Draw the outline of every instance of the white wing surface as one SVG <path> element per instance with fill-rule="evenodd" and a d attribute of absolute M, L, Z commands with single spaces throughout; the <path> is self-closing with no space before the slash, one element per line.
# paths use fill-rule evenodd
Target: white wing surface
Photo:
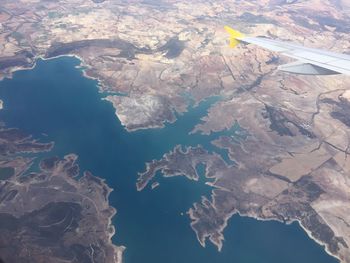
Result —
<path fill-rule="evenodd" d="M 310 48 L 287 42 L 260 37 L 246 37 L 242 34 L 228 27 L 224 27 L 230 33 L 231 37 L 230 46 L 232 47 L 236 46 L 240 42 L 257 45 L 264 48 L 298 60 L 299 61 L 280 66 L 279 69 L 283 71 L 299 74 L 314 75 L 320 75 L 343 74 L 350 75 L 350 57 L 349 55 Z"/>

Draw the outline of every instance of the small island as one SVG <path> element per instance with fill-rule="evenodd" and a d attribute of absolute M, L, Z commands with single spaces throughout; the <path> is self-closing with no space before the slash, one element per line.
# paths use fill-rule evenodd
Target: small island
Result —
<path fill-rule="evenodd" d="M 153 182 L 151 186 L 152 191 L 153 190 L 158 187 L 160 186 L 159 182 Z"/>

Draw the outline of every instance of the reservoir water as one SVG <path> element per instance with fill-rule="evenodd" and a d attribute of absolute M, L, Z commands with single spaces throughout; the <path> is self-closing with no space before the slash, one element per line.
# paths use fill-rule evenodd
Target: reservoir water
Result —
<path fill-rule="evenodd" d="M 54 155 L 63 156 L 69 153 L 79 154 L 79 164 L 82 170 L 89 170 L 95 175 L 106 179 L 107 184 L 115 190 L 110 196 L 110 202 L 117 210 L 117 216 L 112 220 L 117 230 L 112 242 L 127 247 L 124 257 L 124 263 L 173 263 L 228 263 L 332 263 L 339 262 L 327 254 L 322 247 L 308 237 L 298 224 L 286 225 L 276 222 L 263 222 L 234 215 L 225 231 L 225 240 L 222 252 L 218 253 L 214 246 L 208 243 L 206 249 L 200 246 L 190 226 L 190 221 L 186 213 L 193 203 L 200 200 L 201 195 L 209 195 L 211 190 L 203 178 L 198 182 L 193 182 L 181 177 L 159 180 L 160 186 L 154 190 L 147 189 L 137 193 L 135 185 L 137 173 L 144 170 L 146 162 L 159 158 L 178 144 L 185 145 L 202 145 L 210 151 L 219 151 L 210 145 L 210 141 L 223 133 L 206 136 L 196 134 L 188 135 L 216 98 L 209 99 L 182 115 L 178 116 L 178 120 L 162 129 L 149 129 L 129 133 L 121 125 L 115 114 L 112 106 L 109 102 L 102 100 L 95 81 L 84 77 L 81 70 L 76 68 L 80 62 L 76 59 L 68 56 L 46 61 L 39 60 L 34 69 L 16 72 L 13 79 L 6 79 L 0 82 L 0 97 L 4 102 L 4 109 L 0 111 L 0 119 L 10 127 L 17 127 L 31 134 L 43 141 L 55 141 L 55 147 L 51 153 L 42 155 Z M 234 133 L 234 128 L 224 133 Z"/>

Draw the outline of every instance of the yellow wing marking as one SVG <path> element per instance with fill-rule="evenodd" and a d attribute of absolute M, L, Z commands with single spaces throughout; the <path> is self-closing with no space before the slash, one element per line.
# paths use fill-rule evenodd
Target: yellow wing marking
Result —
<path fill-rule="evenodd" d="M 230 45 L 228 45 L 232 48 L 236 47 L 239 43 L 240 41 L 238 40 L 244 38 L 244 34 L 240 33 L 240 32 L 235 30 L 228 26 L 226 26 L 224 27 L 226 31 L 230 34 Z"/>

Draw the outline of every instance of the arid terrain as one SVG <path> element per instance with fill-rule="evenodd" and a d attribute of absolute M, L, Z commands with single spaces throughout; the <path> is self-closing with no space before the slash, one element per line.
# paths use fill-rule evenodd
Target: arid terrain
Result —
<path fill-rule="evenodd" d="M 38 172 L 28 171 L 35 165 L 36 153 L 50 151 L 53 145 L 52 143 L 40 143 L 16 129 L 0 128 L 0 262 L 7 262 L 61 262 L 65 261 L 74 262 L 121 262 L 122 258 L 123 247 L 117 247 L 111 244 L 111 238 L 114 233 L 114 228 L 111 224 L 111 219 L 115 214 L 116 210 L 108 205 L 108 197 L 111 190 L 102 180 L 86 172 L 79 178 L 79 167 L 76 163 L 77 156 L 73 154 L 65 156 L 63 160 L 53 157 L 42 160 L 39 165 Z M 20 155 L 26 153 L 27 157 Z"/>
<path fill-rule="evenodd" d="M 189 210 L 193 228 L 200 242 L 204 246 L 207 238 L 221 249 L 224 238 L 222 233 L 230 217 L 236 213 L 266 220 L 277 220 L 286 222 L 299 221 L 309 236 L 326 245 L 327 251 L 344 262 L 350 262 L 350 162 L 347 158 L 350 151 L 350 78 L 345 76 L 299 76 L 276 71 L 277 65 L 290 61 L 273 53 L 248 45 L 231 49 L 227 47 L 227 36 L 222 27 L 227 24 L 249 35 L 270 37 L 291 41 L 311 47 L 346 53 L 350 52 L 350 3 L 338 0 L 282 1 L 277 0 L 265 1 L 147 1 L 19 0 L 2 0 L 0 4 L 0 78 L 11 77 L 12 72 L 33 66 L 38 58 L 51 58 L 63 55 L 76 55 L 82 60 L 87 78 L 98 78 L 101 90 L 109 94 L 107 98 L 115 107 L 117 116 L 128 131 L 157 127 L 176 120 L 175 112 L 181 113 L 188 109 L 188 101 L 183 94 L 190 96 L 195 104 L 215 94 L 223 98 L 210 108 L 208 114 L 192 131 L 204 134 L 229 129 L 237 122 L 246 136 L 224 136 L 212 142 L 216 147 L 225 149 L 234 164 L 227 164 L 220 155 L 208 152 L 200 146 L 196 148 L 176 149 L 159 160 L 149 163 L 145 173 L 141 173 L 137 186 L 140 191 L 152 180 L 157 170 L 161 170 L 165 176 L 185 175 L 190 179 L 197 179 L 196 165 L 204 164 L 213 189 L 211 197 L 204 197 Z M 22 162 L 16 162 L 15 169 L 20 169 Z"/>

